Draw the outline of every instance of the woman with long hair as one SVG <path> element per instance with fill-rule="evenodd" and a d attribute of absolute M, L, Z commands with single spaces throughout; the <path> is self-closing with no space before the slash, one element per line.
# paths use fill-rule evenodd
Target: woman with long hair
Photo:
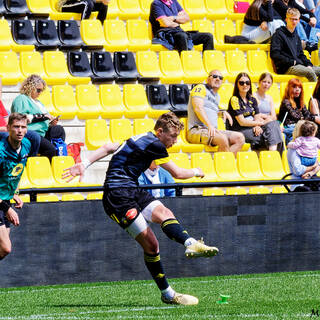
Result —
<path fill-rule="evenodd" d="M 58 124 L 59 117 L 55 117 L 49 114 L 44 105 L 40 102 L 39 97 L 46 87 L 46 83 L 39 75 L 33 74 L 26 78 L 23 82 L 20 89 L 20 94 L 12 101 L 11 112 L 16 112 L 24 114 L 26 113 L 29 121 L 28 130 L 37 132 L 40 136 L 40 143 L 39 152 L 41 156 L 46 156 L 51 160 L 56 154 L 56 147 L 51 143 L 52 139 L 60 139 L 65 140 L 65 131 L 63 127 Z"/>
<path fill-rule="evenodd" d="M 320 125 L 320 117 L 313 114 L 307 109 L 304 103 L 304 92 L 302 82 L 298 79 L 294 78 L 289 80 L 281 103 L 279 112 L 278 119 L 283 125 L 284 129 L 283 133 L 285 134 L 286 140 L 286 144 L 290 142 L 292 138 L 292 134 L 296 123 L 300 120 L 307 120 L 315 122 Z"/>
<path fill-rule="evenodd" d="M 233 95 L 229 102 L 228 111 L 231 116 L 233 121 L 232 125 L 228 124 L 228 130 L 232 130 L 240 132 L 244 134 L 246 142 L 251 144 L 251 149 L 256 150 L 263 149 L 283 151 L 283 141 L 282 136 L 278 122 L 267 117 L 259 111 L 257 99 L 252 94 L 252 86 L 250 76 L 246 73 L 241 73 L 236 77 Z"/>
<path fill-rule="evenodd" d="M 242 35 L 250 40 L 255 42 L 260 43 L 267 41 L 273 34 L 278 27 L 285 25 L 281 17 L 273 8 L 272 4 L 274 0 L 254 0 L 248 9 L 246 13 L 244 18 L 244 22 L 242 31 Z"/>

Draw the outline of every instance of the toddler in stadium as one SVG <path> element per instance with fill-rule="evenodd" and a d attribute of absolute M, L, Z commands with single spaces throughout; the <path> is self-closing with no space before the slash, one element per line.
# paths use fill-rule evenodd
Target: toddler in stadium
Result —
<path fill-rule="evenodd" d="M 307 168 L 305 173 L 305 177 L 310 177 L 310 173 L 308 176 L 308 172 L 312 171 L 315 168 L 313 167 L 318 166 L 317 156 L 318 158 L 318 149 L 320 149 L 320 140 L 315 137 L 317 130 L 317 125 L 310 121 L 304 121 L 301 125 L 300 130 L 300 134 L 294 141 L 290 142 L 287 146 L 288 149 L 295 149 L 301 161 L 301 165 L 306 166 Z"/>

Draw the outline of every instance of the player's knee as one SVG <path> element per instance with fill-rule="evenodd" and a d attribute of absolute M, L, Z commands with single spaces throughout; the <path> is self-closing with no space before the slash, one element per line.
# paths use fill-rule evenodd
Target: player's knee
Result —
<path fill-rule="evenodd" d="M 243 134 L 241 133 L 240 133 L 236 135 L 235 139 L 235 143 L 241 145 L 243 145 L 245 142 L 245 138 Z"/>
<path fill-rule="evenodd" d="M 5 257 L 9 254 L 10 254 L 12 249 L 11 244 L 6 244 L 8 245 L 3 245 L 1 246 L 0 255 L 0 259 L 6 258 Z"/>
<path fill-rule="evenodd" d="M 155 239 L 154 239 L 150 241 L 149 240 L 147 248 L 145 248 L 145 251 L 149 254 L 158 254 L 159 252 L 159 244 L 157 240 Z"/>

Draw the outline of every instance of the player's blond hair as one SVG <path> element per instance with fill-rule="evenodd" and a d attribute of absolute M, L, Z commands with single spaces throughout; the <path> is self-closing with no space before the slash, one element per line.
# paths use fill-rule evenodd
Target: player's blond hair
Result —
<path fill-rule="evenodd" d="M 183 130 L 184 126 L 184 125 L 179 119 L 173 112 L 167 112 L 169 113 L 162 114 L 158 119 L 155 124 L 154 130 L 156 131 L 157 130 L 160 128 L 161 128 L 166 132 L 170 130 L 172 128 L 174 128 L 180 131 Z"/>
<path fill-rule="evenodd" d="M 291 16 L 296 16 L 300 17 L 301 15 L 299 10 L 295 8 L 288 8 L 287 12 L 286 13 L 286 17 Z"/>

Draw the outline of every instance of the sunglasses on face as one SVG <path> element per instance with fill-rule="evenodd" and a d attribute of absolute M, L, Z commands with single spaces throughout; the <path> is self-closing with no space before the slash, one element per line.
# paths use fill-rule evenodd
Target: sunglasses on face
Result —
<path fill-rule="evenodd" d="M 215 79 L 220 78 L 218 79 L 223 80 L 223 76 L 217 75 L 210 75 L 211 77 Z"/>
<path fill-rule="evenodd" d="M 241 86 L 248 85 L 249 86 L 250 85 L 250 81 L 240 81 L 237 83 Z"/>
<path fill-rule="evenodd" d="M 36 88 L 37 93 L 41 93 L 43 90 L 44 89 Z"/>

